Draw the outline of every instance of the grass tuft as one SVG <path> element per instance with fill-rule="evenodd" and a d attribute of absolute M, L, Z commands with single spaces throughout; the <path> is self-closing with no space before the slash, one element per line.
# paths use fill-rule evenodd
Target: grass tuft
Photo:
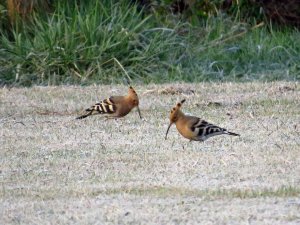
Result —
<path fill-rule="evenodd" d="M 260 23 L 251 27 L 247 24 L 239 22 L 226 15 L 220 14 L 216 17 L 209 17 L 194 27 L 175 16 L 170 16 L 163 20 L 139 10 L 136 5 L 117 1 L 92 1 L 78 5 L 73 2 L 58 2 L 54 12 L 48 15 L 34 15 L 31 22 L 24 23 L 15 30 L 8 34 L 5 30 L 0 31 L 0 84 L 30 85 L 35 84 L 49 85 L 64 84 L 121 83 L 129 79 L 145 83 L 154 82 L 186 81 L 191 82 L 215 80 L 228 81 L 236 81 L 261 80 L 265 81 L 280 80 L 299 80 L 300 76 L 300 44 L 299 31 L 290 29 L 282 30 L 274 29 L 270 26 Z"/>

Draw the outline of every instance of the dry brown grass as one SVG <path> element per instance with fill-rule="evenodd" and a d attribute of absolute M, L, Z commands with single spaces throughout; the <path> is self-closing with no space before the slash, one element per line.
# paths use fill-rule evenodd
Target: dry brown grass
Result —
<path fill-rule="evenodd" d="M 74 120 L 80 111 L 108 95 L 124 94 L 128 89 L 123 86 L 56 87 L 40 87 L 13 89 L 1 88 L 0 93 L 0 124 L 1 130 L 0 173 L 1 189 L 0 224 L 180 224 L 300 224 L 300 134 L 300 89 L 298 83 L 261 83 L 234 84 L 181 84 L 138 86 L 137 91 L 140 95 L 143 120 L 139 119 L 137 112 L 133 112 L 123 119 L 117 120 L 106 120 L 97 115 L 83 120 Z M 175 127 L 171 128 L 167 142 L 164 137 L 168 123 L 169 112 L 176 102 L 183 98 L 187 99 L 183 110 L 241 134 L 240 138 L 228 136 L 222 136 L 209 139 L 205 143 L 189 142 L 178 134 Z"/>

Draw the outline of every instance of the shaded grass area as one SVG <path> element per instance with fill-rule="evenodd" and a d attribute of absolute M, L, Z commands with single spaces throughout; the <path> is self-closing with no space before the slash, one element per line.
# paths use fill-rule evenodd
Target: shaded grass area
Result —
<path fill-rule="evenodd" d="M 223 222 L 241 224 L 250 220 L 257 224 L 295 224 L 299 219 L 300 174 L 299 141 L 299 124 L 300 120 L 299 101 L 299 84 L 295 82 L 271 82 L 267 83 L 224 83 L 178 84 L 135 86 L 136 90 L 140 97 L 140 108 L 144 119 L 140 120 L 136 111 L 119 120 L 105 120 L 100 115 L 81 120 L 74 119 L 85 108 L 96 101 L 111 95 L 121 95 L 127 92 L 127 87 L 122 85 L 91 86 L 81 87 L 74 86 L 17 88 L 0 88 L 0 146 L 0 176 L 1 180 L 0 199 L 0 221 L 5 224 L 20 223 L 26 224 L 39 223 L 46 220 L 50 223 L 90 223 L 149 224 L 173 223 L 175 219 L 178 223 L 217 224 Z M 169 112 L 176 102 L 184 98 L 186 102 L 182 110 L 187 113 L 199 116 L 211 122 L 241 134 L 241 137 L 222 136 L 209 139 L 205 143 L 189 142 L 180 136 L 173 126 L 170 131 L 168 140 L 163 140 L 167 128 Z"/>
<path fill-rule="evenodd" d="M 20 26 L 11 32 L 1 31 L 0 44 L 0 84 L 19 85 L 29 86 L 33 84 L 51 85 L 66 84 L 119 83 L 125 83 L 128 78 L 118 63 L 127 71 L 132 80 L 142 83 L 180 81 L 192 82 L 203 81 L 245 81 L 260 80 L 264 81 L 285 80 L 291 81 L 299 80 L 300 72 L 299 62 L 300 48 L 300 38 L 299 31 L 290 29 L 279 30 L 261 23 L 253 26 L 238 21 L 226 15 L 221 14 L 217 17 L 211 17 L 201 22 L 196 26 L 192 26 L 175 15 L 169 15 L 163 20 L 153 14 L 146 14 L 134 5 L 125 2 L 104 1 L 100 3 L 91 1 L 77 6 L 73 3 L 59 3 L 53 13 L 46 17 L 37 15 L 31 22 Z"/>
<path fill-rule="evenodd" d="M 237 198 L 241 199 L 275 197 L 283 198 L 292 197 L 299 197 L 300 193 L 300 187 L 285 186 L 275 189 L 269 188 L 260 190 L 244 189 L 221 189 L 213 190 L 209 189 L 205 190 L 193 189 L 174 187 L 157 186 L 149 187 L 129 187 L 123 186 L 125 187 L 97 190 L 96 186 L 95 188 L 77 189 L 75 186 L 68 190 L 60 189 L 35 189 L 19 188 L 11 190 L 5 190 L 0 193 L 0 197 L 3 198 L 10 195 L 18 198 L 26 199 L 30 201 L 40 200 L 47 201 L 45 200 L 59 199 L 78 198 L 83 197 L 94 198 L 100 196 L 104 196 L 124 194 L 139 196 L 141 199 L 145 196 L 164 198 L 170 197 L 179 198 L 201 198 L 207 201 L 218 199 L 228 199 Z"/>

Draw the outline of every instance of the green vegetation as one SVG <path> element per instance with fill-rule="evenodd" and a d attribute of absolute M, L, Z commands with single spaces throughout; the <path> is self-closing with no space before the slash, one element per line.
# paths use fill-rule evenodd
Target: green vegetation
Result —
<path fill-rule="evenodd" d="M 162 18 L 155 13 L 140 10 L 136 5 L 123 1 L 90 1 L 86 3 L 74 4 L 75 0 L 64 3 L 59 3 L 53 7 L 54 11 L 46 15 L 34 14 L 32 18 L 17 22 L 12 30 L 4 29 L 4 25 L 0 21 L 0 84 L 30 85 L 35 84 L 51 85 L 64 84 L 117 83 L 124 82 L 125 77 L 124 68 L 133 81 L 146 83 L 153 82 L 188 81 L 186 82 L 217 80 L 225 81 L 272 80 L 300 80 L 300 32 L 292 28 L 276 29 L 263 23 L 242 23 L 238 18 L 219 13 L 215 16 L 211 15 L 195 22 L 195 18 L 183 20 L 181 15 L 169 15 Z M 0 18 L 3 18 L 4 8 L 0 7 Z M 236 15 L 240 15 L 240 10 L 236 10 Z"/>

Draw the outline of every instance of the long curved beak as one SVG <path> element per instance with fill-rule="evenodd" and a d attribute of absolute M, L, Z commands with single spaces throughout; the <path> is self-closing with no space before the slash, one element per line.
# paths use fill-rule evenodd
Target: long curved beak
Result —
<path fill-rule="evenodd" d="M 166 141 L 167 139 L 167 135 L 171 126 L 173 123 L 170 123 L 167 130 L 165 138 Z"/>
<path fill-rule="evenodd" d="M 137 105 L 137 109 L 140 119 L 142 119 L 141 113 L 139 107 Z"/>

